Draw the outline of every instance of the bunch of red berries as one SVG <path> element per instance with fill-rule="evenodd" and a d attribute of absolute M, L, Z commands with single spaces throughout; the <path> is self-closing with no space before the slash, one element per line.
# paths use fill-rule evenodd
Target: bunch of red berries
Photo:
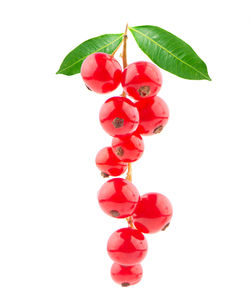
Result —
<path fill-rule="evenodd" d="M 142 278 L 142 268 L 140 264 L 147 252 L 147 242 L 143 233 L 154 233 L 164 229 L 169 225 L 172 215 L 172 207 L 168 198 L 161 194 L 152 192 L 140 196 L 138 191 L 131 181 L 130 167 L 131 163 L 136 161 L 142 156 L 144 149 L 143 136 L 156 134 L 162 131 L 169 118 L 169 110 L 166 103 L 157 95 L 162 85 L 162 77 L 159 69 L 153 63 L 141 61 L 130 64 L 123 71 L 117 60 L 111 55 L 103 53 L 95 53 L 88 56 L 82 64 L 81 75 L 87 87 L 91 90 L 98 93 L 107 93 L 116 89 L 121 82 L 123 89 L 123 95 L 109 98 L 102 106 L 100 112 L 100 122 L 104 130 L 113 137 L 111 147 L 106 147 L 99 151 L 96 157 L 96 164 L 104 177 L 119 176 L 128 169 L 127 179 L 119 178 L 113 178 L 107 181 L 98 192 L 98 199 L 100 206 L 104 212 L 113 217 L 120 218 L 126 218 L 129 224 L 129 228 L 123 228 L 116 231 L 109 237 L 107 248 L 109 256 L 114 262 L 111 269 L 111 275 L 114 281 L 124 286 L 136 284 Z M 127 94 L 136 101 L 135 102 L 125 97 Z"/>

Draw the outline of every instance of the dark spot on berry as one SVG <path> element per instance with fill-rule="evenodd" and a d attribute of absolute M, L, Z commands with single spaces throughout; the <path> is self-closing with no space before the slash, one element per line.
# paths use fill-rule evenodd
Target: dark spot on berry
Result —
<path fill-rule="evenodd" d="M 158 127 L 154 129 L 153 133 L 156 134 L 160 133 L 163 129 L 163 126 L 162 125 L 158 126 Z"/>
<path fill-rule="evenodd" d="M 150 93 L 150 86 L 141 86 L 138 90 L 139 94 L 141 97 L 145 97 L 149 95 Z"/>
<path fill-rule="evenodd" d="M 111 210 L 110 213 L 110 215 L 114 217 L 117 217 L 121 214 L 116 210 Z"/>
<path fill-rule="evenodd" d="M 165 229 L 171 224 L 170 223 L 166 224 L 161 230 L 163 231 L 167 230 Z"/>
<path fill-rule="evenodd" d="M 116 150 L 116 154 L 119 156 L 123 156 L 124 152 L 125 151 L 121 148 L 123 147 L 117 147 Z"/>
<path fill-rule="evenodd" d="M 119 128 L 123 126 L 124 124 L 124 119 L 123 119 L 116 117 L 112 122 L 112 123 L 115 128 Z"/>
<path fill-rule="evenodd" d="M 130 285 L 130 283 L 126 282 L 125 282 L 121 283 L 122 288 L 123 287 L 126 287 Z"/>
<path fill-rule="evenodd" d="M 105 173 L 106 172 L 101 172 L 101 176 L 105 178 L 109 177 L 109 174 Z"/>

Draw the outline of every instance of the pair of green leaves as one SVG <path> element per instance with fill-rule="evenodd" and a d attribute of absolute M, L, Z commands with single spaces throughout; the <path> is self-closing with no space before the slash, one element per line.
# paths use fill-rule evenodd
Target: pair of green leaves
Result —
<path fill-rule="evenodd" d="M 180 77 L 187 79 L 200 80 L 202 79 L 211 80 L 208 74 L 206 65 L 188 44 L 179 38 L 163 29 L 155 26 L 146 25 L 146 26 L 129 27 L 129 29 L 141 50 L 157 65 L 161 68 Z M 89 55 L 96 52 L 103 52 L 108 54 L 112 54 L 120 44 L 123 38 L 123 34 L 106 34 L 88 40 L 82 43 L 68 54 L 63 61 L 57 74 L 73 75 L 80 72 L 81 65 L 85 58 Z"/>

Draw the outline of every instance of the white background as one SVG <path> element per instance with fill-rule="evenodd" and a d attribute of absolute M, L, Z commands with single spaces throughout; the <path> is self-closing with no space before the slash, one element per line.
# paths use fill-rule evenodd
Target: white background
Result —
<path fill-rule="evenodd" d="M 0 96 L 0 304 L 135 303 L 203 303 L 234 303 L 249 304 L 250 263 L 249 232 L 250 196 L 249 192 L 250 152 L 249 140 L 250 122 L 249 87 L 250 19 L 246 1 L 194 1 L 112 1 L 61 1 L 56 0 L 32 1 L 2 1 L 0 9 L 1 46 L 0 51 L 1 83 Z M 115 229 L 126 226 L 125 221 L 108 217 L 99 209 L 95 194 L 104 181 L 95 166 L 94 159 L 98 150 L 111 143 L 99 124 L 98 115 L 100 106 L 110 96 L 121 93 L 121 88 L 109 95 L 97 95 L 86 90 L 79 75 L 69 77 L 55 74 L 66 54 L 83 41 L 101 34 L 123 32 L 127 20 L 130 26 L 150 24 L 165 28 L 190 44 L 207 65 L 212 82 L 184 80 L 163 71 L 164 84 L 159 95 L 168 103 L 171 116 L 166 129 L 159 135 L 145 138 L 145 154 L 133 167 L 133 180 L 140 193 L 155 191 L 162 192 L 171 199 L 174 209 L 174 216 L 170 227 L 166 232 L 148 236 L 149 252 L 143 263 L 144 278 L 137 286 L 122 288 L 111 281 L 109 273 L 112 262 L 106 254 L 106 243 L 109 236 Z M 147 60 L 129 34 L 128 45 L 128 61 Z"/>

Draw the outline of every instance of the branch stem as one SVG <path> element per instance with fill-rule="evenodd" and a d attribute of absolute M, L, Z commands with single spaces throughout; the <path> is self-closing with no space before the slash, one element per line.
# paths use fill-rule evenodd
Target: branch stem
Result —
<path fill-rule="evenodd" d="M 132 164 L 130 163 L 128 163 L 128 167 L 126 179 L 131 182 L 132 182 Z"/>
<path fill-rule="evenodd" d="M 123 63 L 123 68 L 124 70 L 127 66 L 127 40 L 128 36 L 127 35 L 128 28 L 128 24 L 127 22 L 123 38 L 123 51 L 122 55 Z"/>
<path fill-rule="evenodd" d="M 123 69 L 125 69 L 126 68 L 128 64 L 127 63 L 127 41 L 128 37 L 127 34 L 128 28 L 128 24 L 127 22 L 123 38 L 123 49 L 122 53 Z M 132 182 L 132 164 L 130 163 L 128 163 L 128 167 L 126 179 L 131 182 Z M 128 224 L 130 228 L 135 229 L 133 222 L 133 220 L 131 216 L 130 216 L 126 218 Z M 123 89 L 123 94 L 122 92 L 121 96 L 126 97 L 126 93 Z"/>

